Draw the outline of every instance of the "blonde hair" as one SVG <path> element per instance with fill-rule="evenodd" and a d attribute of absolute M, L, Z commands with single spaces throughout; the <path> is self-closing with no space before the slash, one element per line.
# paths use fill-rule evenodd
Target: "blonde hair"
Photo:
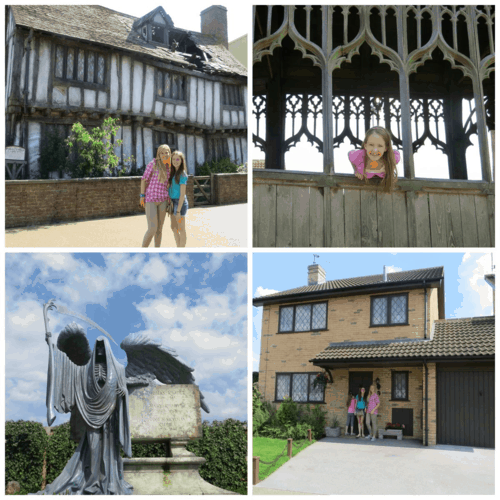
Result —
<path fill-rule="evenodd" d="M 177 155 L 181 157 L 182 162 L 180 167 L 176 170 L 172 164 L 172 168 L 170 174 L 168 183 L 168 187 L 170 187 L 171 186 L 173 177 L 175 176 L 176 183 L 179 184 L 181 175 L 183 172 L 186 176 L 187 174 L 187 169 L 186 160 L 184 154 L 180 151 L 177 150 L 173 152 L 171 156 Z"/>
<path fill-rule="evenodd" d="M 158 172 L 158 176 L 159 182 L 164 183 L 169 180 L 170 168 L 170 164 L 171 156 L 167 162 L 167 166 L 163 163 L 160 156 L 161 152 L 167 150 L 171 152 L 170 146 L 163 144 L 158 147 L 155 161 L 154 170 Z"/>
<path fill-rule="evenodd" d="M 397 173 L 395 155 L 392 146 L 392 142 L 390 132 L 385 128 L 376 126 L 369 129 L 366 133 L 365 138 L 362 144 L 362 148 L 365 149 L 365 146 L 369 138 L 372 134 L 378 134 L 383 138 L 386 148 L 383 158 L 386 166 L 386 174 L 382 180 L 381 184 L 386 192 L 391 192 L 393 189 L 397 181 Z M 368 157 L 365 153 L 364 164 L 364 168 L 366 168 Z"/>
<path fill-rule="evenodd" d="M 369 400 L 372 394 L 376 394 L 376 389 L 374 384 L 371 384 L 369 390 L 367 397 L 367 400 Z M 373 392 L 372 390 L 373 387 Z"/>

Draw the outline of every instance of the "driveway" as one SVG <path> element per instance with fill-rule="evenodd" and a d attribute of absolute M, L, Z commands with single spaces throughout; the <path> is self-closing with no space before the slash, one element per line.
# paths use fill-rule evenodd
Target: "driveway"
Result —
<path fill-rule="evenodd" d="M 433 494 L 494 494 L 494 450 L 490 449 L 449 446 L 442 445 L 426 447 L 415 441 L 378 440 L 373 442 L 367 440 L 343 438 L 324 438 L 302 451 L 253 488 L 253 494 L 373 494 L 385 495 L 390 494 L 424 495 Z"/>
<path fill-rule="evenodd" d="M 116 247 L 141 247 L 143 237 L 147 227 L 145 214 L 120 217 L 61 223 L 52 225 L 32 226 L 26 228 L 6 229 L 5 242 L 6 247 L 30 248 L 41 247 L 109 248 Z M 247 204 L 194 208 L 189 210 L 186 221 L 187 243 L 186 248 L 203 247 L 246 247 L 248 239 L 247 230 L 247 221 L 248 215 Z M 176 248 L 175 241 L 168 216 L 163 229 L 162 248 Z M 153 248 L 154 242 L 149 247 Z"/>

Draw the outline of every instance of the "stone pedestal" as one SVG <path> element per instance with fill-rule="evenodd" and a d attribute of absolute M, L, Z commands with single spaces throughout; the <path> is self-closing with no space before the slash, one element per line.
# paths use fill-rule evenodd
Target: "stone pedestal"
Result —
<path fill-rule="evenodd" d="M 187 450 L 186 446 L 189 440 L 200 438 L 202 434 L 199 388 L 195 385 L 164 385 L 151 387 L 129 388 L 129 407 L 132 443 L 170 442 L 171 456 L 164 458 L 138 458 L 124 459 L 124 479 L 134 487 L 134 495 L 210 495 L 235 494 L 214 486 L 203 480 L 199 474 L 198 469 L 207 460 L 196 456 Z"/>

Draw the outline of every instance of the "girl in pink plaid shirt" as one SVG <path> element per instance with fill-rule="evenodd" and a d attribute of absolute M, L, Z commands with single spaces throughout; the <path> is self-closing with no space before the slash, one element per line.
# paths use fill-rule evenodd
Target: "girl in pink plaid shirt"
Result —
<path fill-rule="evenodd" d="M 377 422 L 378 408 L 380 405 L 380 401 L 376 391 L 375 385 L 371 384 L 367 398 L 366 423 L 369 431 L 369 435 L 365 437 L 370 439 L 375 442 L 377 430 Z"/>
<path fill-rule="evenodd" d="M 162 230 L 167 211 L 167 205 L 170 201 L 168 190 L 168 182 L 170 174 L 171 151 L 169 145 L 162 145 L 158 147 L 156 158 L 151 161 L 147 166 L 141 180 L 141 189 L 140 202 L 142 207 L 145 207 L 148 225 L 148 229 L 143 240 L 142 247 L 148 247 L 154 235 L 155 243 L 155 247 L 161 247 Z"/>

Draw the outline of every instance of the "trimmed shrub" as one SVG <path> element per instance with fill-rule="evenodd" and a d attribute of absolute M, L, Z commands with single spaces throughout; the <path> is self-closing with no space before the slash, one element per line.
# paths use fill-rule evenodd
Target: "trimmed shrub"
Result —
<path fill-rule="evenodd" d="M 204 176 L 209 175 L 212 173 L 236 173 L 238 170 L 238 166 L 232 162 L 229 158 L 225 158 L 218 160 L 213 160 L 210 162 L 206 162 L 202 165 L 196 167 L 196 175 L 200 176 Z"/>
<path fill-rule="evenodd" d="M 21 487 L 20 494 L 25 495 L 29 493 L 35 493 L 41 489 L 44 457 L 44 452 L 46 448 L 48 437 L 41 423 L 29 421 L 6 421 L 5 426 L 5 487 L 9 481 L 18 481 Z"/>
<path fill-rule="evenodd" d="M 47 467 L 46 470 L 46 484 L 50 484 L 59 476 L 69 460 L 74 453 L 78 445 L 71 439 L 70 432 L 70 423 L 68 422 L 52 428 L 52 434 L 49 438 L 47 443 L 46 460 Z"/>
<path fill-rule="evenodd" d="M 197 456 L 206 458 L 207 462 L 200 467 L 200 474 L 203 479 L 216 486 L 236 493 L 247 494 L 247 431 L 243 422 L 232 419 L 227 419 L 222 422 L 216 421 L 212 423 L 202 422 L 203 437 L 197 441 L 191 441 L 186 448 Z"/>

